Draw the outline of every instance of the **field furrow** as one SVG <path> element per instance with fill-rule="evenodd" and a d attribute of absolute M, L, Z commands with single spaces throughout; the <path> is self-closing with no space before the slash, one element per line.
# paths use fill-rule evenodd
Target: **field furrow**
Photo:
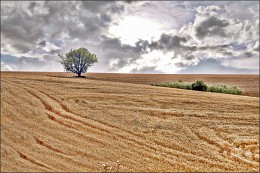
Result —
<path fill-rule="evenodd" d="M 98 76 L 90 78 L 78 78 L 41 73 L 3 73 L 1 77 L 1 145 L 1 171 L 66 172 L 75 172 L 90 171 L 97 172 L 104 171 L 102 164 L 107 162 L 112 171 L 117 169 L 116 161 L 120 161 L 119 171 L 134 171 L 179 172 L 183 171 L 208 172 L 238 171 L 243 172 L 259 172 L 259 97 L 254 97 L 212 93 L 148 86 L 148 77 L 144 80 L 131 82 L 117 81 L 114 77 L 110 80 L 106 77 L 102 78 Z"/>

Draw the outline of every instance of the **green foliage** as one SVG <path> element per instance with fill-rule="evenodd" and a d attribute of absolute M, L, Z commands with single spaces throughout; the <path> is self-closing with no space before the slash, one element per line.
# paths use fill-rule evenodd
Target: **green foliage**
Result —
<path fill-rule="evenodd" d="M 237 95 L 242 93 L 242 90 L 235 86 L 231 86 L 216 84 L 209 84 L 208 87 L 207 91 L 210 92 L 225 93 L 229 94 L 233 94 Z"/>
<path fill-rule="evenodd" d="M 192 90 L 203 91 L 207 91 L 207 85 L 202 81 L 198 81 L 200 80 L 196 81 L 195 83 L 192 83 L 191 88 Z"/>
<path fill-rule="evenodd" d="M 177 82 L 171 82 L 169 81 L 167 82 L 162 83 L 158 84 L 154 84 L 157 86 L 168 87 L 173 88 L 186 89 L 190 90 L 191 88 L 190 84 L 185 82 L 175 81 Z"/>
<path fill-rule="evenodd" d="M 89 67 L 98 62 L 96 55 L 91 53 L 90 51 L 85 48 L 78 48 L 80 49 L 71 50 L 70 52 L 66 53 L 65 58 L 64 56 L 59 54 L 60 60 L 60 62 L 63 66 L 65 71 L 68 72 L 76 73 L 79 76 L 81 76 L 81 73 L 85 73 L 88 69 Z"/>
<path fill-rule="evenodd" d="M 242 92 L 242 90 L 237 87 L 233 86 L 224 85 L 216 84 L 206 84 L 202 81 L 197 81 L 193 83 L 183 82 L 181 80 L 177 80 L 179 81 L 173 82 L 169 81 L 161 83 L 153 84 L 155 86 L 159 86 L 166 87 L 183 89 L 192 90 L 204 91 L 209 92 L 213 92 L 231 94 L 241 94 Z"/>

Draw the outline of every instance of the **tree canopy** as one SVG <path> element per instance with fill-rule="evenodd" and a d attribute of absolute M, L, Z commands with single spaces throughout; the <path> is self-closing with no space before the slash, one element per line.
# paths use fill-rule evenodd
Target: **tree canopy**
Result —
<path fill-rule="evenodd" d="M 88 49 L 84 48 L 81 48 L 73 50 L 65 54 L 65 56 L 59 54 L 58 56 L 60 57 L 60 62 L 63 66 L 65 71 L 68 72 L 76 73 L 79 76 L 81 76 L 81 73 L 85 73 L 88 69 L 89 67 L 98 62 L 96 55 L 90 52 Z"/>

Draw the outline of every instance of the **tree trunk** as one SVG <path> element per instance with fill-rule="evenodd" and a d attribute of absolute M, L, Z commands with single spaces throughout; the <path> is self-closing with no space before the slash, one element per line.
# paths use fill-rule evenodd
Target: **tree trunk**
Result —
<path fill-rule="evenodd" d="M 81 73 L 77 73 L 78 77 L 81 77 Z"/>

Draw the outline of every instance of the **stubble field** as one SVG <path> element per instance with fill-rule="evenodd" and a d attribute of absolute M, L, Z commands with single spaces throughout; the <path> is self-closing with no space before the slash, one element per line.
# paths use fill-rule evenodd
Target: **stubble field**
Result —
<path fill-rule="evenodd" d="M 218 75 L 186 76 L 170 75 L 172 76 L 162 75 L 155 76 L 147 75 L 99 74 L 89 73 L 87 78 L 75 78 L 70 75 L 62 73 L 11 73 L 3 72 L 1 76 L 1 171 L 51 172 L 67 172 L 104 171 L 102 164 L 106 163 L 113 168 L 108 171 L 148 171 L 166 171 L 170 172 L 185 171 L 205 171 L 209 172 L 238 171 L 242 172 L 259 171 L 259 75 L 223 75 L 221 81 Z M 234 84 L 242 88 L 247 96 L 242 96 L 166 88 L 151 86 L 146 84 L 168 80 L 174 80 L 194 81 L 199 78 L 207 82 L 214 83 Z M 116 160 L 122 163 L 117 170 Z"/>

